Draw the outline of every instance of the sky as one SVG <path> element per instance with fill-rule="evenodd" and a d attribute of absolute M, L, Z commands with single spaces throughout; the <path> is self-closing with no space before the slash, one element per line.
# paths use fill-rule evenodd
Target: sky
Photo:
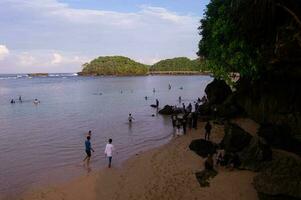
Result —
<path fill-rule="evenodd" d="M 81 71 L 83 64 L 99 56 L 116 55 L 123 55 L 146 64 L 152 64 L 162 59 L 184 56 L 195 59 L 199 37 L 197 27 L 209 0 L 0 0 L 0 73 L 26 73 L 43 72 L 56 73 Z"/>

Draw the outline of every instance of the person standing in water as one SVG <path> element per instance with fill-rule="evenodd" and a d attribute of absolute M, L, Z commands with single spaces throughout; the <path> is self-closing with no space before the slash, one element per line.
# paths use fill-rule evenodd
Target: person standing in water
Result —
<path fill-rule="evenodd" d="M 179 101 L 180 104 L 182 100 L 180 95 L 178 99 Z"/>
<path fill-rule="evenodd" d="M 153 89 L 153 93 L 157 92 L 156 91 L 154 87 Z"/>
<path fill-rule="evenodd" d="M 171 90 L 171 84 L 168 85 L 169 90 Z"/>
<path fill-rule="evenodd" d="M 159 101 L 160 100 L 156 99 L 156 106 L 158 109 L 159 105 Z"/>
<path fill-rule="evenodd" d="M 92 134 L 90 129 L 87 134 L 87 138 L 89 136 L 91 139 Z"/>
<path fill-rule="evenodd" d="M 90 136 L 87 136 L 87 140 L 85 142 L 85 151 L 87 155 L 83 161 L 86 161 L 87 159 L 87 164 L 88 166 L 90 161 L 91 155 L 91 151 L 95 152 L 94 151 L 94 150 L 91 145 L 90 138 L 91 140 Z"/>
<path fill-rule="evenodd" d="M 19 98 L 19 102 L 22 103 L 22 99 L 20 94 Z"/>
<path fill-rule="evenodd" d="M 130 124 L 132 121 L 133 120 L 135 120 L 132 116 L 130 112 L 129 115 L 128 120 Z"/>
<path fill-rule="evenodd" d="M 108 143 L 107 143 L 105 148 L 105 152 L 104 152 L 106 156 L 109 160 L 108 168 L 111 168 L 112 156 L 113 156 L 114 146 L 112 145 L 112 141 L 111 137 L 108 141 Z"/>

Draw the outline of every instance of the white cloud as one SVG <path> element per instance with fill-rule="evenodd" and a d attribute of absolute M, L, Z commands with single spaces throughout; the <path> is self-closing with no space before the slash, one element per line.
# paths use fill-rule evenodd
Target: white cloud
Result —
<path fill-rule="evenodd" d="M 4 45 L 0 45 L 0 60 L 2 60 L 9 55 L 10 52 L 8 48 Z"/>
<path fill-rule="evenodd" d="M 53 58 L 51 62 L 53 64 L 60 64 L 63 60 L 63 59 L 62 55 L 58 53 L 54 53 L 53 56 Z"/>
<path fill-rule="evenodd" d="M 68 4 L 60 3 L 56 0 L 0 0 L 0 27 L 6 27 L 0 31 L 0 37 L 5 43 L 15 47 L 11 52 L 16 52 L 23 62 L 22 67 L 26 64 L 28 72 L 32 70 L 36 71 L 38 67 L 43 67 L 49 69 L 49 72 L 57 72 L 56 70 L 69 72 L 73 70 L 77 71 L 81 69 L 81 64 L 88 61 L 92 58 L 102 55 L 123 55 L 149 63 L 153 63 L 159 59 L 181 56 L 194 57 L 197 50 L 197 46 L 199 38 L 197 28 L 199 24 L 199 17 L 188 15 L 181 15 L 163 8 L 148 6 L 141 6 L 139 11 L 130 13 L 102 10 L 77 9 L 71 8 Z M 7 68 L 9 72 L 16 71 L 18 66 L 13 65 L 14 68 Z M 0 65 L 2 72 L 7 63 L 2 62 Z M 9 56 L 6 60 L 11 59 L 10 64 L 14 62 L 13 57 Z M 31 55 L 21 55 L 28 51 Z"/>
<path fill-rule="evenodd" d="M 25 66 L 31 66 L 35 64 L 36 60 L 34 57 L 27 52 L 24 52 L 22 53 L 18 56 L 20 65 Z"/>

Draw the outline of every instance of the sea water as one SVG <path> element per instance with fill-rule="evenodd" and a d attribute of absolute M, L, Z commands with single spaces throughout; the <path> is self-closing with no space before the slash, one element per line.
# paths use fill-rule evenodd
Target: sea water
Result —
<path fill-rule="evenodd" d="M 71 178 L 106 166 L 107 161 L 104 154 L 104 148 L 108 139 L 112 137 L 117 153 L 113 158 L 113 164 L 116 168 L 124 160 L 142 151 L 164 144 L 172 138 L 173 134 L 170 117 L 158 114 L 157 109 L 150 107 L 158 98 L 161 109 L 165 104 L 181 106 L 178 101 L 178 97 L 182 96 L 182 103 L 193 103 L 198 97 L 202 97 L 206 86 L 213 78 L 206 76 L 152 76 L 130 77 L 80 77 L 75 74 L 51 74 L 45 77 L 30 77 L 26 75 L 0 75 L 0 194 L 4 195 L 11 194 L 16 194 L 40 185 L 67 180 Z M 92 155 L 90 168 L 84 167 L 82 161 L 85 157 L 84 144 L 86 135 L 89 130 L 93 131 L 91 142 L 95 151 Z M 128 124 L 128 116 L 131 112 L 134 118 L 132 124 Z M 38 99 L 40 103 L 34 104 L 33 99 Z M 15 100 L 15 104 L 10 103 L 11 99 Z M 21 96 L 22 102 L 17 99 Z"/>

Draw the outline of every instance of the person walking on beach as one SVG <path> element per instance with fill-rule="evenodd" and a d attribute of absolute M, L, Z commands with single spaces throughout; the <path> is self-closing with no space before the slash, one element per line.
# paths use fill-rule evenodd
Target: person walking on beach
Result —
<path fill-rule="evenodd" d="M 104 152 L 109 161 L 108 168 L 111 168 L 111 166 L 113 151 L 115 150 L 113 144 L 112 146 L 112 141 L 111 137 L 108 141 L 108 143 L 107 143 L 105 148 L 105 152 Z"/>
<path fill-rule="evenodd" d="M 210 136 L 212 127 L 209 121 L 208 120 L 205 126 L 205 140 L 209 140 L 208 141 L 210 140 Z"/>
<path fill-rule="evenodd" d="M 195 104 L 195 112 L 198 112 L 199 105 L 196 101 Z"/>
<path fill-rule="evenodd" d="M 156 107 L 159 108 L 159 101 L 160 100 L 156 99 Z"/>
<path fill-rule="evenodd" d="M 186 108 L 185 103 L 182 103 L 182 105 L 184 113 L 186 112 Z"/>
<path fill-rule="evenodd" d="M 174 114 L 171 115 L 171 116 L 173 128 L 177 125 L 176 124 L 177 116 Z"/>
<path fill-rule="evenodd" d="M 132 116 L 130 112 L 129 115 L 128 120 L 130 124 L 132 121 L 133 120 L 135 120 Z"/>
<path fill-rule="evenodd" d="M 176 135 L 179 136 L 181 135 L 181 124 L 180 119 L 177 119 L 176 122 Z"/>
<path fill-rule="evenodd" d="M 184 136 L 186 134 L 186 130 L 187 122 L 186 117 L 183 117 L 182 122 L 183 132 Z"/>
<path fill-rule="evenodd" d="M 192 115 L 192 128 L 197 129 L 198 114 L 197 112 L 193 112 Z"/>
<path fill-rule="evenodd" d="M 189 114 L 192 110 L 192 106 L 190 102 L 189 105 L 187 107 L 187 111 Z"/>
<path fill-rule="evenodd" d="M 91 145 L 90 138 L 91 140 L 90 136 L 87 136 L 87 140 L 85 142 L 85 151 L 87 155 L 83 161 L 86 161 L 87 159 L 87 164 L 88 166 L 90 161 L 91 155 L 91 151 L 95 152 L 94 151 L 94 150 Z"/>

